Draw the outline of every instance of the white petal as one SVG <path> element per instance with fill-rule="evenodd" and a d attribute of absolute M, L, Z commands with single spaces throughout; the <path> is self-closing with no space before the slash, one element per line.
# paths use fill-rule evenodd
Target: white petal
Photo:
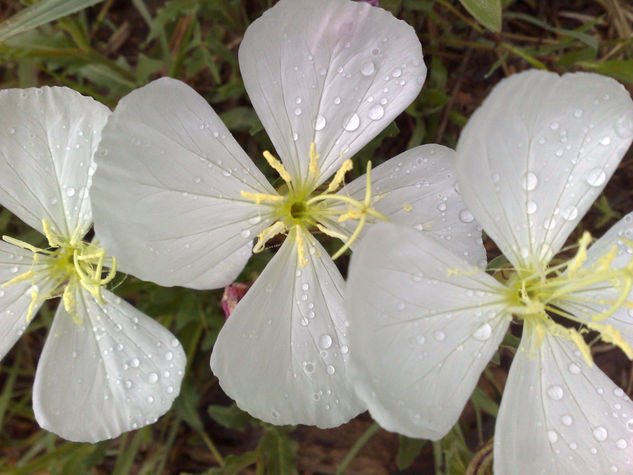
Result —
<path fill-rule="evenodd" d="M 452 254 L 436 241 L 410 228 L 392 224 L 378 223 L 372 228 L 353 255 L 346 295 L 346 306 L 350 323 L 350 349 L 352 374 L 358 395 L 368 404 L 371 415 L 383 428 L 413 437 L 439 439 L 447 433 L 457 420 L 480 376 L 504 335 L 511 318 L 503 313 L 503 286 L 491 277 Z"/>
<path fill-rule="evenodd" d="M 571 232 L 601 191 L 633 139 L 633 102 L 624 87 L 612 79 L 594 74 L 576 73 L 562 76 L 542 71 L 530 71 L 512 76 L 499 84 L 472 117 L 463 131 L 458 144 L 458 182 L 466 203 L 485 230 L 516 267 L 534 266 L 547 261 L 560 249 Z"/>
<path fill-rule="evenodd" d="M 455 165 L 455 151 L 441 145 L 429 144 L 412 149 L 389 160 L 372 170 L 372 196 L 381 197 L 375 204 L 375 208 L 395 223 L 406 225 L 423 232 L 428 232 L 441 239 L 445 247 L 473 265 L 485 266 L 486 253 L 481 238 L 481 228 L 464 204 L 456 184 Z M 366 176 L 362 175 L 338 192 L 362 201 L 366 191 Z M 354 229 L 356 222 L 350 220 L 342 223 L 348 234 Z M 373 217 L 368 222 L 376 222 Z"/>
<path fill-rule="evenodd" d="M 240 69 L 249 96 L 278 153 L 292 176 L 308 177 L 310 143 L 314 142 L 319 155 L 320 183 L 337 170 L 344 159 L 349 158 L 374 137 L 412 102 L 420 91 L 426 75 L 420 43 L 413 29 L 384 10 L 361 3 L 342 0 L 282 0 L 248 28 L 239 51 Z"/>
<path fill-rule="evenodd" d="M 0 203 L 32 227 L 42 231 L 42 219 L 50 220 L 54 232 L 70 237 L 79 226 L 78 236 L 83 236 L 90 228 L 92 219 L 88 191 L 93 170 L 93 155 L 99 142 L 102 129 L 110 113 L 105 106 L 68 88 L 62 87 L 43 87 L 38 89 L 11 89 L 0 91 L 0 195 Z"/>
<path fill-rule="evenodd" d="M 587 252 L 587 258 L 582 268 L 586 270 L 591 268 L 615 246 L 617 246 L 617 256 L 610 265 L 615 268 L 623 268 L 633 257 L 633 248 L 629 245 L 633 238 L 633 212 L 623 218 L 589 248 Z M 620 297 L 618 289 L 613 287 L 611 282 L 599 282 L 587 288 L 579 289 L 564 300 L 559 301 L 555 304 L 579 318 L 589 320 L 593 317 L 609 310 L 615 301 Z M 597 323 L 611 325 L 620 332 L 627 342 L 633 346 L 633 310 L 624 305 L 616 310 L 613 314 Z M 633 290 L 627 300 L 633 302 Z"/>
<path fill-rule="evenodd" d="M 187 85 L 177 80 L 163 78 L 133 92 L 121 100 L 104 131 L 97 157 L 98 168 L 91 191 L 96 233 L 105 249 L 120 260 L 121 270 L 166 286 L 181 285 L 196 288 L 218 288 L 234 280 L 248 259 L 252 240 L 270 221 L 261 217 L 263 207 L 243 198 L 239 192 L 276 193 L 237 143 L 207 102 Z"/>
<path fill-rule="evenodd" d="M 364 409 L 354 394 L 347 372 L 347 364 L 349 356 L 346 321 L 343 311 L 342 292 L 344 282 L 338 270 L 326 252 L 314 238 L 304 231 L 308 266 L 299 267 L 296 240 L 293 231 L 233 312 L 222 329 L 215 344 L 211 359 L 211 367 L 225 393 L 237 401 L 238 406 L 258 418 L 274 424 L 309 424 L 325 428 L 337 426 L 349 420 Z"/>
<path fill-rule="evenodd" d="M 72 441 L 94 442 L 115 437 L 124 432 L 153 423 L 170 408 L 174 398 L 178 395 L 187 359 L 181 345 L 167 329 L 110 292 L 103 290 L 103 296 L 107 304 L 100 304 L 84 290 L 76 288 L 77 312 L 83 320 L 82 324 L 75 323 L 62 304 L 59 306 L 37 368 L 33 392 L 33 403 L 36 419 L 42 427 Z"/>
<path fill-rule="evenodd" d="M 633 473 L 631 448 L 633 444 L 633 404 L 621 389 L 617 386 L 597 367 L 589 368 L 577 349 L 571 342 L 554 337 L 548 334 L 542 335 L 527 326 L 518 351 L 512 364 L 496 423 L 494 457 L 494 473 L 508 475 L 582 474 Z"/>
<path fill-rule="evenodd" d="M 3 284 L 18 276 L 27 272 L 32 269 L 37 270 L 40 266 L 32 266 L 32 253 L 0 240 L 0 359 L 4 357 L 23 333 L 28 325 L 27 312 L 32 300 L 32 292 L 36 291 L 43 295 L 51 289 L 52 284 L 44 274 L 36 274 L 32 280 L 15 283 L 2 287 Z M 36 315 L 41 303 L 33 308 L 32 316 Z"/>

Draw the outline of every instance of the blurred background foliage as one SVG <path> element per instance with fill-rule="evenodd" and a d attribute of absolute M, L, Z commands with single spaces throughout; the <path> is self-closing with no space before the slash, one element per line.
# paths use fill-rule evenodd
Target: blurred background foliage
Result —
<path fill-rule="evenodd" d="M 276 427 L 255 420 L 238 409 L 223 393 L 209 369 L 210 350 L 225 319 L 220 302 L 222 291 L 195 292 L 180 288 L 164 288 L 126 276 L 117 277 L 116 292 L 172 330 L 182 342 L 189 359 L 181 394 L 170 411 L 154 425 L 93 445 L 66 442 L 36 426 L 31 407 L 31 391 L 36 365 L 56 304 L 46 305 L 0 366 L 0 472 L 20 474 L 43 473 L 147 474 L 166 473 L 271 473 L 358 473 L 485 474 L 491 472 L 491 437 L 508 366 L 518 339 L 510 333 L 486 371 L 456 427 L 440 443 L 409 439 L 381 430 L 366 413 L 337 429 L 321 430 L 310 427 Z M 272 0 L 49 0 L 41 1 L 0 0 L 0 63 L 0 88 L 60 85 L 71 87 L 113 108 L 122 96 L 158 77 L 169 76 L 186 81 L 208 100 L 249 155 L 261 164 L 261 151 L 272 147 L 246 95 L 238 67 L 237 52 L 246 27 L 276 2 Z M 633 89 L 633 4 L 628 0 L 380 0 L 380 5 L 414 27 L 422 42 L 429 73 L 424 89 L 408 110 L 356 156 L 355 170 L 363 170 L 369 158 L 376 164 L 416 145 L 434 142 L 454 147 L 462 127 L 493 86 L 503 77 L 531 67 L 563 72 L 583 70 L 609 75 Z M 598 235 L 625 213 L 633 210 L 633 173 L 631 151 L 582 225 Z M 596 362 L 631 395 L 633 376 L 628 359 L 608 346 L 593 345 Z M 36 244 L 44 244 L 38 234 L 0 207 L 0 232 Z M 238 280 L 252 283 L 276 248 L 275 244 L 251 260 Z M 487 242 L 490 258 L 495 256 L 494 244 Z M 345 273 L 347 257 L 336 262 Z"/>

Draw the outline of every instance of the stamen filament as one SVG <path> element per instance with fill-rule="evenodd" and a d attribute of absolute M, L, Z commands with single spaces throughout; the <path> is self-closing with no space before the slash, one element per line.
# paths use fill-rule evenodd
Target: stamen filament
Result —
<path fill-rule="evenodd" d="M 264 157 L 270 166 L 277 171 L 280 177 L 289 185 L 291 181 L 291 177 L 283 165 L 281 161 L 276 158 L 268 151 L 264 151 L 263 154 Z"/>

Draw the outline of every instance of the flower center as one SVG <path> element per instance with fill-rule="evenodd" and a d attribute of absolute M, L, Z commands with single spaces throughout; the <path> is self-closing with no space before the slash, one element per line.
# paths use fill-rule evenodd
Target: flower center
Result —
<path fill-rule="evenodd" d="M 618 254 L 618 247 L 614 245 L 598 259 L 595 264 L 589 267 L 582 267 L 587 258 L 586 250 L 592 239 L 589 233 L 585 232 L 579 241 L 577 254 L 568 261 L 543 269 L 518 270 L 509 280 L 507 294 L 508 310 L 517 317 L 534 324 L 542 331 L 546 331 L 572 340 L 578 347 L 589 364 L 593 363 L 589 348 L 582 336 L 590 331 L 597 331 L 603 340 L 621 348 L 629 358 L 633 358 L 633 350 L 629 344 L 624 341 L 620 333 L 610 325 L 601 323 L 623 305 L 633 309 L 633 302 L 627 301 L 633 285 L 633 259 L 630 258 L 624 266 L 615 266 L 614 261 Z M 581 325 L 578 329 L 565 327 L 553 320 L 553 314 Z M 633 250 L 633 242 L 625 240 L 626 244 Z"/>
<path fill-rule="evenodd" d="M 75 323 L 81 324 L 82 320 L 76 310 L 76 302 L 73 295 L 77 285 L 90 292 L 101 304 L 105 303 L 101 294 L 101 288 L 115 278 L 117 265 L 116 258 L 107 256 L 104 250 L 95 243 L 89 243 L 81 240 L 79 226 L 75 231 L 70 239 L 53 233 L 49 222 L 44 218 L 42 225 L 50 248 L 42 249 L 20 240 L 7 236 L 1 237 L 4 241 L 30 251 L 33 253 L 31 266 L 29 270 L 2 284 L 1 288 L 21 282 L 30 281 L 34 284 L 31 288 L 31 301 L 27 313 L 27 321 L 31 320 L 36 306 L 46 300 L 61 296 L 66 310 L 72 317 Z M 42 274 L 53 283 L 45 293 L 41 294 L 36 284 Z"/>
<path fill-rule="evenodd" d="M 255 253 L 262 251 L 269 240 L 280 233 L 288 234 L 296 239 L 300 265 L 305 268 L 306 264 L 303 233 L 315 229 L 327 235 L 342 240 L 345 244 L 331 257 L 335 259 L 344 253 L 359 235 L 369 215 L 386 221 L 387 219 L 372 206 L 381 197 L 372 197 L 371 180 L 371 161 L 367 167 L 367 180 L 365 198 L 361 201 L 336 193 L 343 183 L 345 174 L 353 168 L 352 160 L 346 159 L 324 190 L 317 189 L 314 185 L 319 175 L 318 160 L 321 156 L 316 153 L 316 145 L 312 142 L 309 153 L 310 164 L 309 169 L 310 179 L 305 182 L 293 179 L 280 161 L 267 151 L 262 154 L 271 167 L 275 169 L 284 181 L 287 188 L 286 194 L 269 195 L 242 191 L 241 195 L 259 205 L 269 206 L 268 214 L 275 220 L 273 224 L 261 232 L 253 249 Z M 350 233 L 337 224 L 351 219 L 357 222 L 354 231 Z M 292 229 L 296 232 L 289 233 Z"/>

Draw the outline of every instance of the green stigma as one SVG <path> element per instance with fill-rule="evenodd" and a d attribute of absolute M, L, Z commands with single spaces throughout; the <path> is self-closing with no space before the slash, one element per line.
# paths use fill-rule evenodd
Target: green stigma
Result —
<path fill-rule="evenodd" d="M 53 233 L 49 222 L 43 218 L 42 226 L 50 248 L 42 249 L 20 240 L 7 236 L 2 237 L 3 241 L 33 252 L 31 268 L 27 271 L 2 284 L 3 288 L 20 282 L 29 281 L 34 283 L 41 275 L 53 282 L 52 289 L 41 295 L 34 284 L 31 291 L 31 301 L 26 315 L 27 322 L 31 320 L 35 309 L 40 303 L 52 298 L 61 297 L 67 312 L 72 316 L 75 323 L 82 324 L 81 318 L 76 310 L 76 304 L 74 293 L 78 286 L 86 290 L 100 303 L 105 304 L 101 291 L 102 287 L 106 285 L 113 280 L 116 274 L 117 263 L 116 258 L 107 256 L 104 250 L 95 243 L 81 241 L 80 230 L 79 226 L 70 238 Z"/>

